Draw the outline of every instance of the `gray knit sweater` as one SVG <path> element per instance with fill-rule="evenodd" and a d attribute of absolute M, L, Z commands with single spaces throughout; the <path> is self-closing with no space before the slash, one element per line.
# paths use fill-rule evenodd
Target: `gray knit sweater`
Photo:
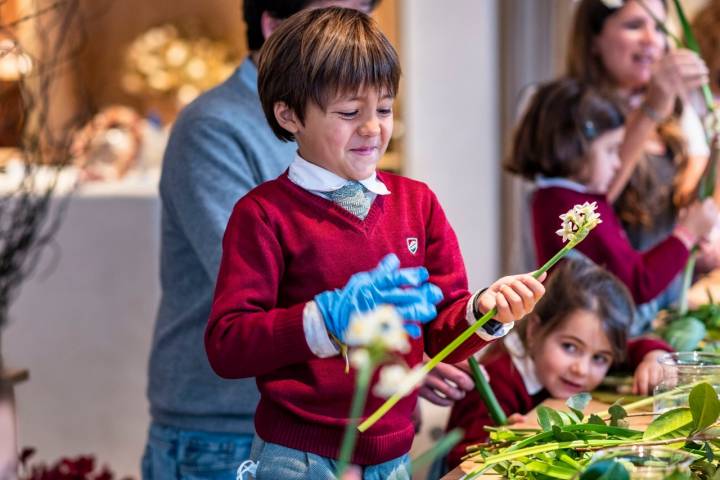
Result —
<path fill-rule="evenodd" d="M 148 395 L 154 422 L 185 429 L 219 432 L 249 433 L 253 431 L 253 416 L 259 396 L 254 379 L 222 380 L 211 371 L 204 348 L 203 335 L 208 316 L 221 255 L 221 241 L 228 217 L 236 201 L 261 182 L 277 177 L 292 161 L 296 148 L 295 143 L 283 143 L 276 138 L 267 124 L 257 95 L 257 69 L 247 58 L 227 81 L 199 97 L 181 112 L 173 128 L 164 158 L 160 187 L 162 207 L 161 256 L 161 278 L 162 296 L 155 327 L 150 357 Z"/>

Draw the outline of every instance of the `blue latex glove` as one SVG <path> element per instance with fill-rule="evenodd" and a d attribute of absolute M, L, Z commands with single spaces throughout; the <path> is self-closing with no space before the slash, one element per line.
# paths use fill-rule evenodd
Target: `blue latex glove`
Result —
<path fill-rule="evenodd" d="M 436 286 L 427 282 L 429 274 L 425 267 L 401 268 L 399 260 L 395 254 L 389 254 L 383 258 L 376 268 L 370 271 L 353 274 L 344 288 L 320 293 L 314 299 L 322 315 L 329 333 L 341 341 L 345 342 L 345 334 L 352 316 L 356 313 L 369 311 L 382 304 L 389 304 L 394 306 L 401 317 L 408 321 L 405 325 L 407 333 L 416 338 L 422 334 L 418 323 L 425 323 L 434 319 L 437 313 L 435 305 L 442 300 L 442 291 Z"/>

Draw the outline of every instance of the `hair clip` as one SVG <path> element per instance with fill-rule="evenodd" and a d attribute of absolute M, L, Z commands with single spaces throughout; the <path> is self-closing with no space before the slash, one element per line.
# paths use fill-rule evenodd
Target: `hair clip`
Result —
<path fill-rule="evenodd" d="M 585 136 L 588 140 L 592 140 L 597 137 L 597 131 L 593 122 L 589 120 L 588 120 L 583 123 L 583 127 L 582 129 Z"/>

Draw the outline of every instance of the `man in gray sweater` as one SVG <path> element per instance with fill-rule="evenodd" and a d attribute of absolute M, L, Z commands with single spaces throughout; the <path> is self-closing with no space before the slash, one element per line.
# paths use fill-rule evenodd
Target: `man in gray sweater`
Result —
<path fill-rule="evenodd" d="M 259 395 L 253 379 L 231 381 L 220 379 L 211 371 L 204 349 L 203 338 L 221 255 L 221 241 L 228 217 L 236 201 L 257 185 L 280 175 L 294 159 L 296 144 L 279 142 L 267 124 L 258 98 L 256 59 L 261 45 L 282 20 L 302 9 L 337 5 L 369 12 L 379 0 L 245 0 L 243 10 L 250 54 L 227 81 L 202 95 L 181 112 L 174 125 L 164 157 L 160 188 L 162 207 L 161 243 L 161 278 L 162 296 L 155 327 L 150 357 L 148 395 L 152 420 L 142 464 L 143 480 L 188 479 L 234 479 L 237 466 L 248 457 L 253 435 L 253 418 Z"/>

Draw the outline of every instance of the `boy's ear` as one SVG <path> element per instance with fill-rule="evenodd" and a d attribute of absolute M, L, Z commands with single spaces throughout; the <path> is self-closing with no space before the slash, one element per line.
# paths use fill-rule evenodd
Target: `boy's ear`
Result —
<path fill-rule="evenodd" d="M 292 109 L 284 102 L 276 102 L 274 105 L 274 111 L 275 119 L 282 128 L 295 135 L 302 127 L 302 123 Z"/>

